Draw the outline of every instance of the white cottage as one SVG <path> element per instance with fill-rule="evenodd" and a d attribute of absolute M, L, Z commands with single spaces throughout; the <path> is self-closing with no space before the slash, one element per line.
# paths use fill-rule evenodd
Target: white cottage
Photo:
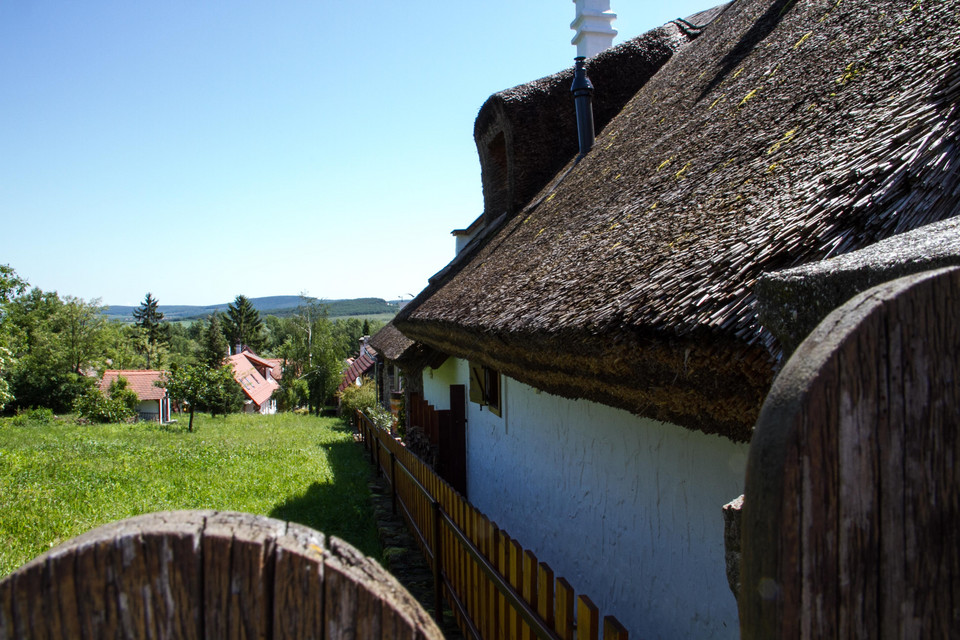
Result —
<path fill-rule="evenodd" d="M 422 373 L 423 397 L 438 409 L 454 408 L 457 394 L 464 394 L 466 493 L 470 501 L 640 638 L 738 638 L 737 603 L 725 576 L 723 504 L 742 492 L 747 446 L 762 402 L 779 365 L 784 345 L 761 325 L 753 285 L 761 275 L 868 246 L 885 238 L 955 214 L 960 197 L 957 140 L 955 48 L 949 31 L 954 8 L 898 2 L 740 1 L 673 23 L 587 59 L 597 134 L 593 149 L 579 149 L 569 70 L 493 95 L 480 110 L 474 132 L 481 163 L 485 212 L 463 237 L 459 254 L 393 322 L 406 336 L 447 357 Z"/>

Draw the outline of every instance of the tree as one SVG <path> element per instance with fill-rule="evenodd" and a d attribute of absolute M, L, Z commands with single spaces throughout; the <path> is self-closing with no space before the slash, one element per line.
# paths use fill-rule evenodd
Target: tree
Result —
<path fill-rule="evenodd" d="M 55 329 L 61 334 L 61 341 L 71 372 L 83 375 L 88 367 L 101 361 L 103 357 L 106 321 L 98 299 L 92 300 L 88 303 L 81 299 L 66 295 L 55 319 Z"/>
<path fill-rule="evenodd" d="M 200 342 L 198 358 L 201 363 L 209 367 L 220 367 L 228 353 L 229 346 L 227 340 L 224 335 L 219 313 L 215 313 L 210 316 L 209 322 L 206 328 L 200 337 Z"/>
<path fill-rule="evenodd" d="M 311 411 L 318 414 L 332 396 L 338 384 L 344 355 L 337 347 L 333 334 L 333 325 L 328 319 L 326 306 L 315 300 L 303 297 L 295 315 L 285 319 L 276 333 L 285 335 L 283 344 L 276 351 L 285 360 L 284 375 L 280 382 L 281 388 L 278 400 L 289 408 L 289 403 L 302 401 L 306 391 L 306 401 Z"/>
<path fill-rule="evenodd" d="M 208 410 L 214 418 L 218 413 L 223 414 L 238 410 L 243 404 L 242 392 L 234 379 L 229 366 L 212 368 L 201 365 L 187 365 L 174 368 L 171 372 L 165 374 L 164 379 L 155 383 L 159 386 L 166 388 L 171 398 L 187 404 L 189 408 L 189 416 L 188 431 L 193 432 L 193 420 L 195 409 Z"/>
<path fill-rule="evenodd" d="M 214 417 L 219 414 L 225 415 L 239 411 L 243 408 L 246 397 L 233 375 L 233 367 L 230 363 L 221 367 L 208 369 L 209 392 L 203 407 Z"/>
<path fill-rule="evenodd" d="M 159 363 L 161 346 L 168 340 L 169 332 L 163 321 L 164 314 L 158 310 L 158 302 L 149 291 L 139 307 L 132 312 L 136 325 L 146 337 L 145 357 L 147 369 L 151 368 L 151 359 L 157 360 L 157 367 Z"/>
<path fill-rule="evenodd" d="M 22 295 L 28 286 L 28 282 L 19 277 L 13 268 L 8 265 L 0 265 L 0 305 L 1 305 L 20 295 Z"/>
<path fill-rule="evenodd" d="M 65 304 L 55 292 L 43 292 L 37 287 L 4 304 L 6 338 L 16 363 L 8 375 L 10 391 L 16 399 L 10 404 L 17 408 L 46 407 L 58 412 L 69 411 L 75 398 L 93 385 L 93 380 L 76 372 L 78 361 L 81 367 L 88 363 L 84 342 L 88 337 L 75 335 L 77 352 L 82 354 L 78 360 L 73 360 L 70 345 L 70 328 L 73 324 L 72 313 L 86 306 L 79 300 L 72 310 L 65 309 Z"/>
<path fill-rule="evenodd" d="M 193 432 L 193 421 L 195 409 L 203 403 L 208 393 L 208 376 L 206 367 L 195 365 L 188 365 L 175 368 L 170 372 L 164 375 L 163 379 L 155 384 L 165 388 L 172 399 L 187 404 L 189 408 L 189 418 L 188 431 Z"/>
<path fill-rule="evenodd" d="M 8 403 L 15 398 L 10 391 L 9 383 L 3 376 L 14 362 L 12 358 L 9 350 L 4 347 L 0 347 L 0 411 Z"/>
<path fill-rule="evenodd" d="M 0 411 L 8 403 L 14 399 L 6 376 L 15 363 L 10 350 L 6 348 L 7 340 L 5 326 L 5 306 L 11 299 L 22 294 L 29 284 L 17 275 L 14 269 L 7 265 L 0 265 Z"/>
<path fill-rule="evenodd" d="M 136 326 L 115 320 L 109 322 L 104 329 L 104 348 L 105 362 L 115 369 L 139 369 L 146 368 L 146 362 L 143 354 L 147 351 L 147 343 L 145 337 Z"/>
<path fill-rule="evenodd" d="M 263 323 L 258 312 L 248 298 L 242 295 L 238 295 L 233 303 L 229 304 L 226 316 L 223 320 L 225 336 L 231 348 L 237 345 L 247 346 L 255 351 L 260 350 L 265 342 L 263 334 Z"/>

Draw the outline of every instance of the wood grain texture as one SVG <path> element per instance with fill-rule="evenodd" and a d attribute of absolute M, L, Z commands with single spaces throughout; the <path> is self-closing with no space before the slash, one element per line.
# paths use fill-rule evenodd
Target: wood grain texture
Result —
<path fill-rule="evenodd" d="M 103 526 L 73 539 L 30 562 L 0 581 L 0 640 L 11 638 L 188 638 L 375 638 L 439 640 L 443 637 L 430 618 L 397 581 L 374 562 L 340 539 L 325 540 L 323 534 L 303 526 L 264 517 L 232 512 L 188 511 L 148 514 Z"/>
<path fill-rule="evenodd" d="M 750 449 L 743 516 L 741 627 L 742 638 L 951 637 L 960 626 L 960 404 L 960 269 L 944 269 L 902 278 L 860 294 L 826 318 L 788 360 L 764 404 Z"/>

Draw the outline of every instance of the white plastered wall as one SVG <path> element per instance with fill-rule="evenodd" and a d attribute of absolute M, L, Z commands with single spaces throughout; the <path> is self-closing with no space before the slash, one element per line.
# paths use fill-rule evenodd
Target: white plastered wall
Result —
<path fill-rule="evenodd" d="M 721 507 L 742 492 L 748 445 L 643 418 L 592 401 L 563 399 L 503 376 L 503 417 L 497 417 L 473 402 L 467 405 L 467 472 L 469 500 L 525 548 L 532 550 L 580 593 L 590 596 L 605 615 L 614 614 L 636 638 L 738 638 L 739 632 L 736 602 L 726 582 Z M 438 370 L 424 370 L 424 397 L 438 409 L 449 408 L 449 384 L 468 384 L 468 362 L 451 358 Z"/>

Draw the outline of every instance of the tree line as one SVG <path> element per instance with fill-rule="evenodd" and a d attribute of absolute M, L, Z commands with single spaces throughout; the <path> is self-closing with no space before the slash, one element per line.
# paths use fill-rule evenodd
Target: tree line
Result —
<path fill-rule="evenodd" d="M 237 387 L 223 371 L 226 356 L 242 345 L 263 357 L 281 358 L 284 372 L 275 395 L 280 410 L 307 408 L 316 413 L 331 402 L 347 357 L 357 352 L 360 338 L 377 330 L 383 325 L 353 318 L 330 320 L 323 303 L 304 297 L 293 316 L 261 316 L 246 296 L 238 295 L 227 311 L 187 323 L 166 321 L 158 308 L 158 300 L 149 292 L 133 314 L 133 323 L 107 319 L 99 299 L 86 300 L 32 287 L 8 265 L 0 265 L 0 410 L 9 413 L 43 407 L 58 413 L 67 413 L 93 388 L 105 369 L 155 369 L 168 371 L 168 381 L 180 384 L 210 382 L 200 409 L 224 412 L 237 409 Z M 216 394 L 214 379 L 219 380 L 221 398 Z"/>

